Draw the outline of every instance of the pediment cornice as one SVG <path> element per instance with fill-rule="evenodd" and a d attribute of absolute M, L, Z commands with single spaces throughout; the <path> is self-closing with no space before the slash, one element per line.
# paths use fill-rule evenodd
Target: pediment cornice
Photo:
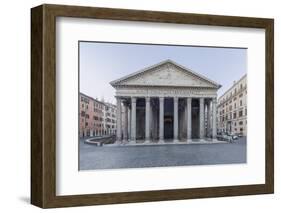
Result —
<path fill-rule="evenodd" d="M 157 87 L 161 86 L 174 87 L 195 87 L 214 88 L 219 89 L 220 85 L 213 81 L 191 70 L 181 66 L 170 60 L 168 60 L 152 66 L 131 74 L 111 82 L 110 84 L 115 88 L 126 87 L 138 86 L 147 87 Z"/>

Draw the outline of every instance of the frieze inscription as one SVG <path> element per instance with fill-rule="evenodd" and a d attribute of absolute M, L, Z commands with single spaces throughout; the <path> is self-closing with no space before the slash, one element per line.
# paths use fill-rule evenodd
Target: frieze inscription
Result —
<path fill-rule="evenodd" d="M 134 88 L 134 89 L 123 88 L 119 88 L 116 92 L 117 97 L 118 96 L 139 96 L 137 97 L 145 96 L 143 97 L 149 96 L 156 97 L 160 96 L 167 97 L 172 97 L 176 96 L 181 97 L 216 97 L 216 90 L 210 89 L 203 89 L 199 88 L 189 89 L 179 89 L 173 88 L 169 89 L 165 88 L 161 89 L 157 88 L 145 89 L 138 89 Z"/>

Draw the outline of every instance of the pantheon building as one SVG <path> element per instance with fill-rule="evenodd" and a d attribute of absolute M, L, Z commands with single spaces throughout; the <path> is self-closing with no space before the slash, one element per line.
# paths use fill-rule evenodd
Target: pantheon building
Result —
<path fill-rule="evenodd" d="M 167 142 L 176 143 L 198 141 L 203 141 L 209 138 L 215 139 L 217 131 L 216 126 L 216 120 L 217 90 L 222 86 L 217 83 L 197 73 L 170 60 L 167 60 L 157 64 L 133 73 L 109 83 L 116 89 L 117 109 L 117 133 L 116 144 L 133 143 L 152 143 L 159 144 Z"/>

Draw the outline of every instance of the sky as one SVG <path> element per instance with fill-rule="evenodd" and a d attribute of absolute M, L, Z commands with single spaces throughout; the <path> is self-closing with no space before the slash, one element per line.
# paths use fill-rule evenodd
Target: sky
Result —
<path fill-rule="evenodd" d="M 247 71 L 247 49 L 241 48 L 233 48 L 186 46 L 137 44 L 117 43 L 87 42 L 79 42 L 79 67 L 80 73 L 79 78 L 80 82 L 80 92 L 92 97 L 105 100 L 106 102 L 115 103 L 115 89 L 108 83 L 119 78 L 168 59 L 172 60 L 179 64 L 196 72 L 218 83 L 223 86 L 218 91 L 218 98 L 233 85 L 233 82 L 239 80 Z"/>

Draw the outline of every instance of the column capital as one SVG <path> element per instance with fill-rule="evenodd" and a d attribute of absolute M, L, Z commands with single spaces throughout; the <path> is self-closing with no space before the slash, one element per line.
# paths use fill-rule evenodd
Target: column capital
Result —
<path fill-rule="evenodd" d="M 129 103 L 125 100 L 123 101 L 122 102 L 124 107 L 128 108 L 129 107 Z"/>
<path fill-rule="evenodd" d="M 131 101 L 132 103 L 136 103 L 136 97 L 131 97 Z"/>
<path fill-rule="evenodd" d="M 150 100 L 150 96 L 146 97 L 145 98 L 146 102 L 149 102 Z"/>
<path fill-rule="evenodd" d="M 159 97 L 159 101 L 163 102 L 164 101 L 164 97 Z"/>
<path fill-rule="evenodd" d="M 217 103 L 217 98 L 215 97 L 216 98 L 212 98 L 212 102 Z"/>
<path fill-rule="evenodd" d="M 180 97 L 175 97 L 173 98 L 175 103 L 176 102 L 177 102 L 179 98 Z"/>

